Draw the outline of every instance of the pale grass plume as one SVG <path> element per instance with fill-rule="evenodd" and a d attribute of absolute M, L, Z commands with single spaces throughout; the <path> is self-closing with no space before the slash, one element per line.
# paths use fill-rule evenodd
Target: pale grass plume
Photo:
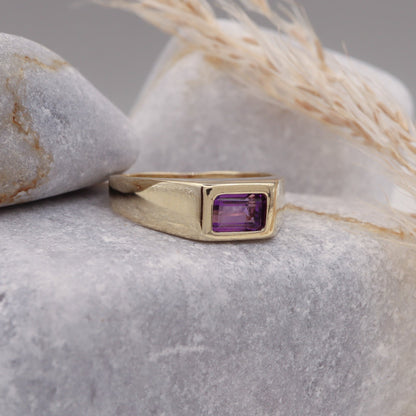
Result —
<path fill-rule="evenodd" d="M 218 0 L 216 4 L 245 28 L 245 35 L 231 33 L 223 29 L 211 4 L 205 0 L 94 0 L 99 3 L 133 12 L 161 29 L 178 37 L 194 50 L 202 51 L 208 61 L 220 67 L 240 82 L 268 100 L 300 112 L 336 130 L 344 139 L 357 145 L 380 160 L 395 183 L 416 201 L 416 127 L 398 103 L 373 81 L 344 68 L 333 56 L 326 53 L 303 9 L 291 1 L 285 1 L 276 8 L 271 7 L 267 0 L 241 0 L 239 4 L 232 0 Z M 404 239 L 416 240 L 416 216 L 392 210 L 397 226 L 396 232 Z M 270 21 L 282 36 L 272 37 L 254 22 L 247 12 L 257 13 Z"/>

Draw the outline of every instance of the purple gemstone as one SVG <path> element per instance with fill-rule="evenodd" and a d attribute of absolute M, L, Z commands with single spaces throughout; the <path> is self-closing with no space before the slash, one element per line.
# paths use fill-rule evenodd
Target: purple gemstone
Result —
<path fill-rule="evenodd" d="M 214 201 L 212 223 L 212 228 L 214 232 L 236 232 L 259 231 L 265 228 L 267 208 L 267 199 L 265 194 L 224 194 L 218 196 Z"/>

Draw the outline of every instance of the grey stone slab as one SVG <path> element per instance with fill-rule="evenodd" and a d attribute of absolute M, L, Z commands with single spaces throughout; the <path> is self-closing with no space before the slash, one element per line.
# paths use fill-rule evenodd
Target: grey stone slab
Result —
<path fill-rule="evenodd" d="M 98 416 L 167 415 L 173 416 L 218 415 L 336 415 L 349 416 L 412 415 L 416 409 L 415 385 L 416 309 L 415 251 L 383 240 L 384 235 L 371 232 L 364 228 L 308 212 L 320 207 L 342 215 L 347 211 L 344 201 L 288 194 L 289 201 L 305 210 L 288 210 L 278 237 L 264 242 L 211 244 L 189 241 L 144 228 L 112 213 L 105 185 L 52 199 L 3 209 L 0 214 L 1 254 L 0 283 L 0 414 L 9 416 L 90 415 Z M 363 220 L 374 215 L 372 209 L 355 204 L 352 213 Z"/>
<path fill-rule="evenodd" d="M 12 35 L 0 34 L 0 206 L 35 200 L 70 191 L 101 182 L 112 173 L 123 171 L 132 165 L 138 154 L 139 137 L 127 118 L 86 80 L 78 71 L 56 54 L 42 46 L 26 39 Z"/>

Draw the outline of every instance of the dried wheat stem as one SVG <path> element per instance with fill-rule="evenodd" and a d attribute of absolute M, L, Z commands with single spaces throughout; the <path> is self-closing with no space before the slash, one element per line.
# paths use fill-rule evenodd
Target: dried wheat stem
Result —
<path fill-rule="evenodd" d="M 303 10 L 290 1 L 283 2 L 278 12 L 271 8 L 267 0 L 241 0 L 242 8 L 232 0 L 217 0 L 218 5 L 246 29 L 247 35 L 242 36 L 229 33 L 222 29 L 210 4 L 205 0 L 94 0 L 101 3 L 133 12 L 164 30 L 181 38 L 195 49 L 204 53 L 207 59 L 219 64 L 235 78 L 269 99 L 300 112 L 329 126 L 337 131 L 346 139 L 373 153 L 385 166 L 396 184 L 416 200 L 416 130 L 413 123 L 394 99 L 372 80 L 364 79 L 360 74 L 345 70 L 332 56 L 327 55 Z M 272 37 L 260 28 L 245 12 L 244 8 L 267 18 L 285 37 Z M 416 220 L 414 216 L 396 212 L 395 216 L 405 235 L 416 239 Z"/>

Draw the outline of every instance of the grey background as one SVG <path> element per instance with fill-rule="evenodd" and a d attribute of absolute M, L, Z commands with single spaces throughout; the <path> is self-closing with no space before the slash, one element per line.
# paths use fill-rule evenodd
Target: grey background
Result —
<path fill-rule="evenodd" d="M 75 66 L 107 96 L 126 112 L 130 109 L 150 69 L 168 37 L 135 16 L 127 13 L 90 4 L 85 0 L 0 0 L 0 31 L 24 36 L 44 44 L 61 55 Z M 415 95 L 416 91 L 416 50 L 415 46 L 416 34 L 416 0 L 298 0 L 304 5 L 315 28 L 326 46 L 336 50 L 343 50 L 342 43 L 346 43 L 349 54 L 386 69 L 404 81 Z"/>

